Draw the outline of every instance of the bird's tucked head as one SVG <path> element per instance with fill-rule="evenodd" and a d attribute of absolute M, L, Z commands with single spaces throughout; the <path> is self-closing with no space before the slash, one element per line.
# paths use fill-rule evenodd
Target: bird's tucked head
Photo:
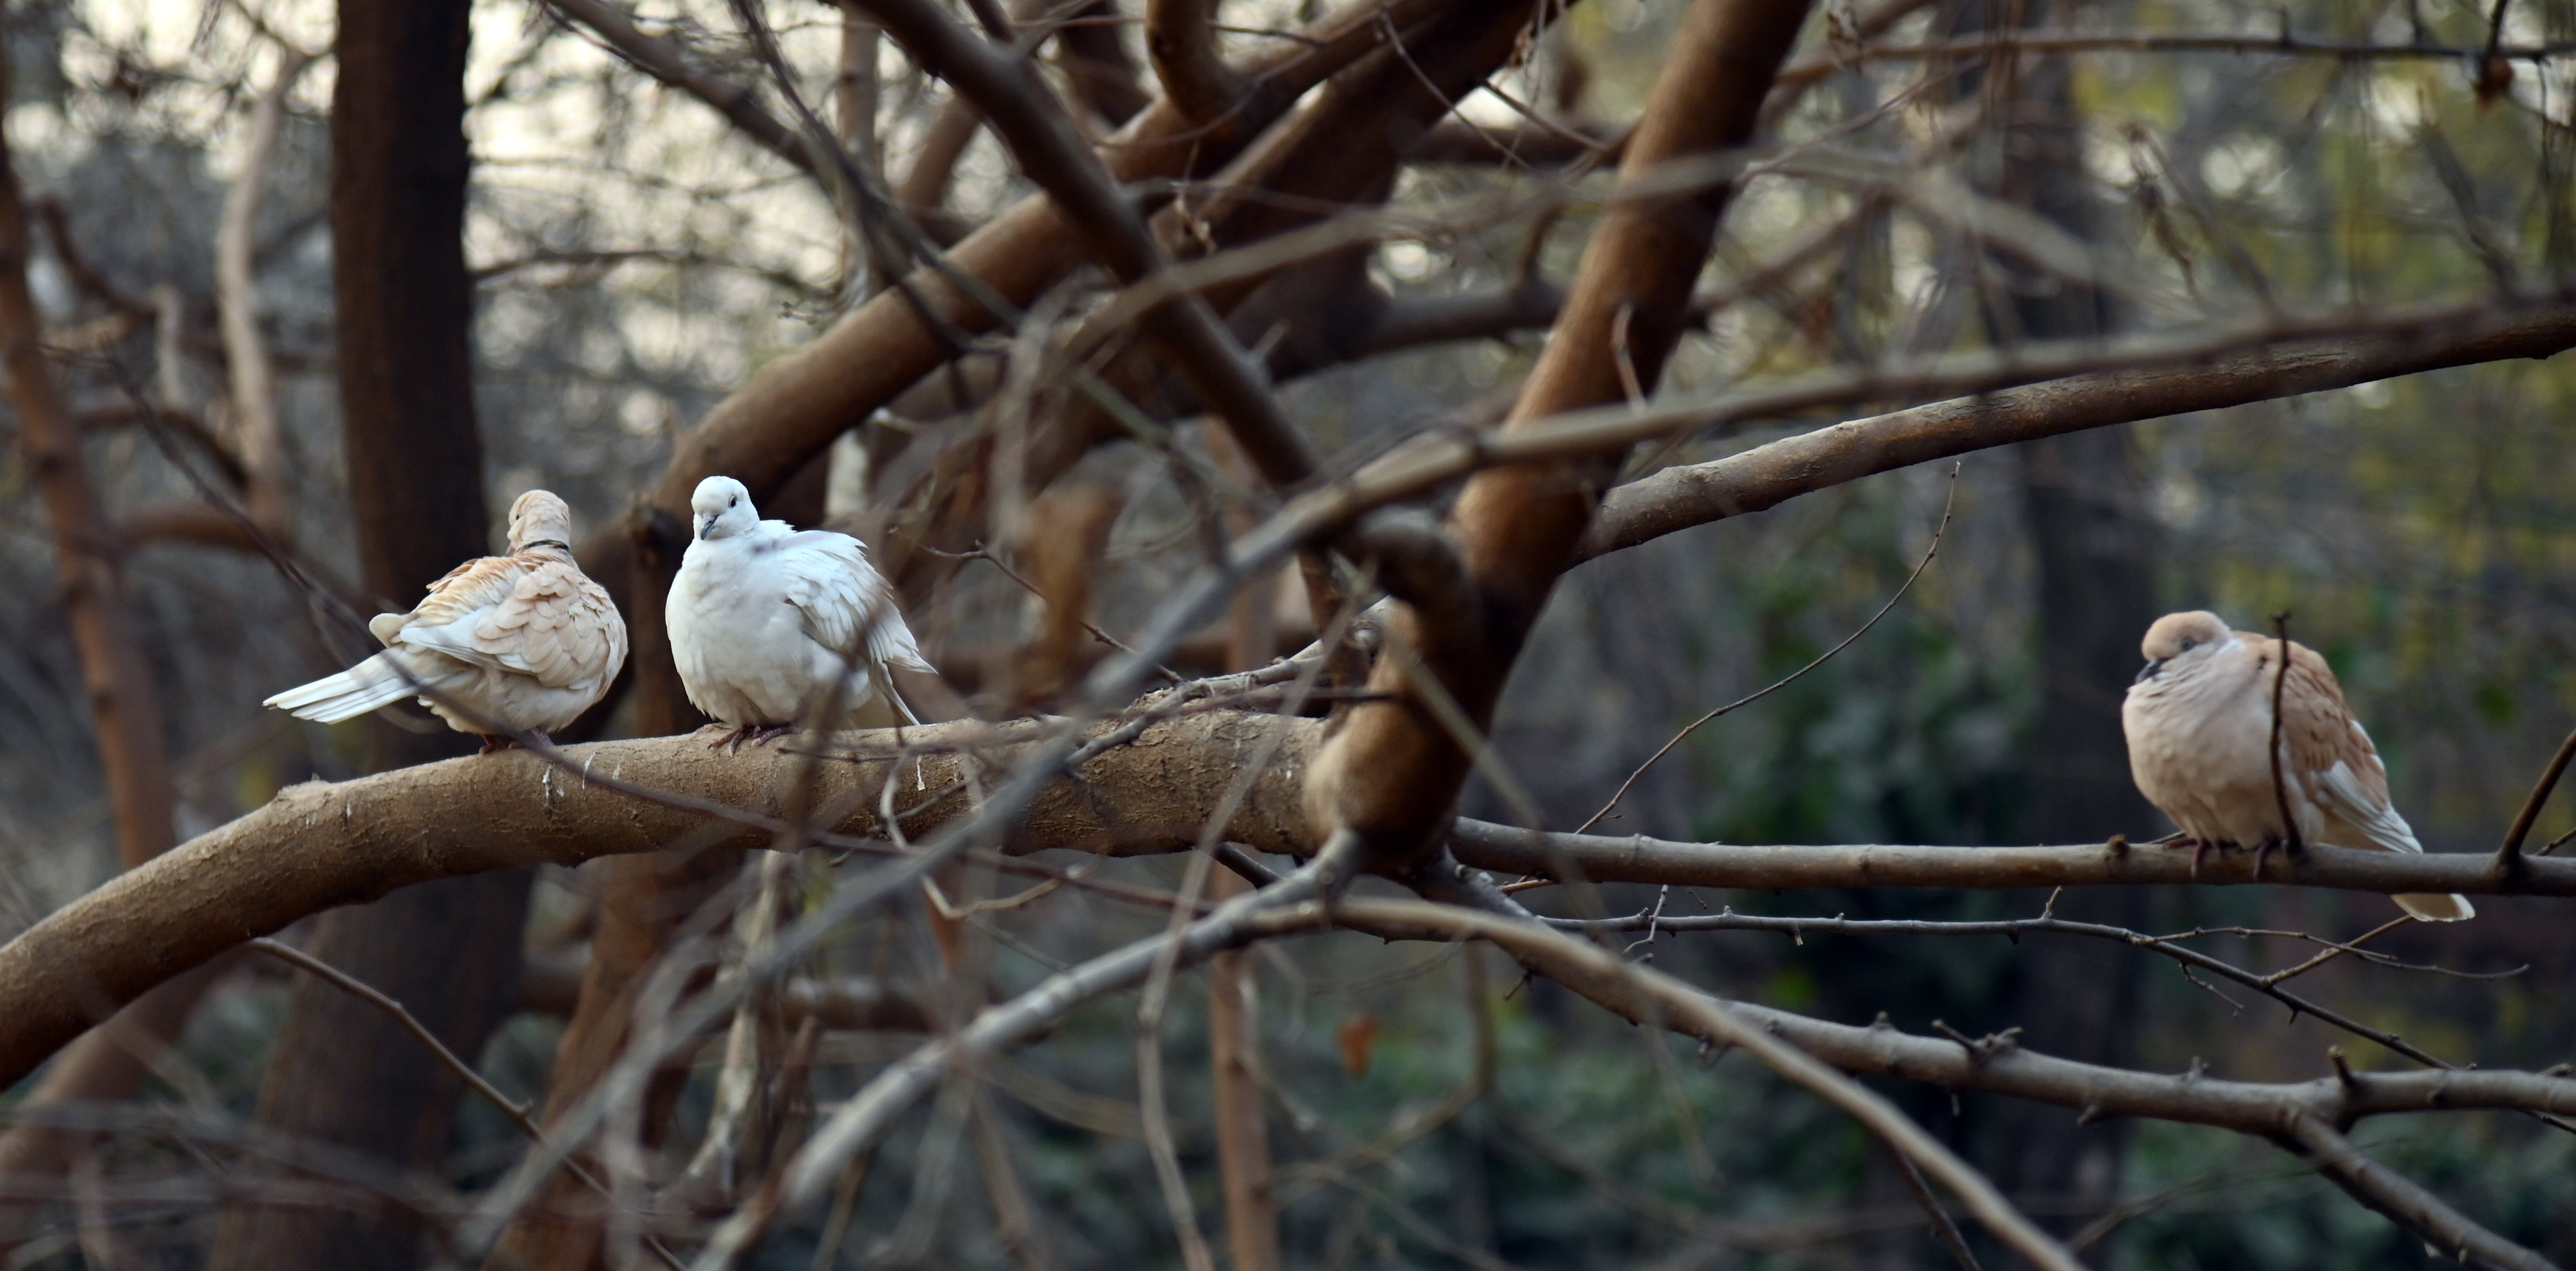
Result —
<path fill-rule="evenodd" d="M 2215 614 L 2205 611 L 2192 611 L 2167 615 L 2153 623 L 2142 642 L 2142 652 L 2147 661 L 2137 677 L 2137 683 L 2158 677 L 2171 665 L 2187 670 L 2233 640 L 2233 630 Z"/>
<path fill-rule="evenodd" d="M 725 476 L 712 476 L 703 480 L 695 489 L 692 499 L 694 534 L 700 540 L 718 540 L 751 530 L 758 524 L 759 518 L 747 489 L 739 480 Z"/>
<path fill-rule="evenodd" d="M 568 553 L 572 551 L 570 508 L 559 496 L 542 489 L 532 489 L 519 496 L 510 509 L 509 548 L 513 554 L 538 546 L 551 546 Z"/>

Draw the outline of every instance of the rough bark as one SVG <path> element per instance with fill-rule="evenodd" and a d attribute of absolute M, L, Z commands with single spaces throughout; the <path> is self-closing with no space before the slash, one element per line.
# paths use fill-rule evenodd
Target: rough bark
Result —
<path fill-rule="evenodd" d="M 1611 403 L 1651 389 L 1680 332 L 1691 291 L 1733 186 L 1721 184 L 1684 194 L 1614 203 L 1593 233 L 1547 346 L 1504 426 L 1506 435 L 1554 413 Z M 1525 637 L 1588 523 L 1611 470 L 1597 460 L 1522 464 L 1490 470 L 1471 479 L 1449 516 L 1449 531 L 1462 558 L 1476 613 L 1434 625 L 1410 604 L 1390 624 L 1389 645 L 1409 647 L 1468 718 L 1482 726 Z M 1383 854 L 1410 857 L 1422 849 L 1449 808 L 1467 769 L 1467 755 L 1414 683 L 1404 657 L 1381 657 L 1369 687 L 1389 699 L 1361 704 L 1315 767 L 1313 819 L 1356 829 Z M 1669 162 L 1741 145 L 1752 137 L 1769 87 L 1805 19 L 1807 6 L 1744 0 L 1696 0 L 1682 23 L 1621 166 L 1623 185 Z"/>
<path fill-rule="evenodd" d="M 703 738 L 671 737 L 567 747 L 570 772 L 523 751 L 445 761 L 343 782 L 294 785 L 266 806 L 76 900 L 0 950 L 0 1016 L 16 1021 L 0 1038 L 0 1083 L 17 1080 L 86 1025 L 97 1002 L 121 1003 L 229 947 L 318 912 L 365 903 L 435 880 L 494 871 L 505 880 L 534 865 L 675 850 L 738 850 L 771 842 L 775 823 L 748 826 L 620 791 L 611 782 L 776 817 L 798 764 L 776 746 L 738 756 L 710 751 Z M 1237 774 L 1239 759 L 1268 728 L 1288 729 L 1279 759 L 1227 830 L 1227 838 L 1277 853 L 1308 851 L 1294 793 L 1317 725 L 1267 716 L 1208 711 L 1157 724 L 1086 765 L 1081 782 L 1060 779 L 1024 814 L 1008 842 L 1014 851 L 1056 847 L 1123 853 L 1178 850 L 1195 843 L 1203 818 Z M 814 807 L 844 810 L 828 822 L 846 834 L 872 834 L 885 760 L 824 765 Z M 924 759 L 925 792 L 912 792 L 910 762 L 896 792 L 908 831 L 919 837 L 965 809 L 965 795 L 945 789 L 962 775 L 952 753 Z M 995 727 L 969 721 L 905 731 L 914 747 L 973 744 L 991 772 L 1038 746 L 1039 725 Z M 420 959 L 453 972 L 443 945 Z"/>
<path fill-rule="evenodd" d="M 462 127 L 469 6 L 461 0 L 370 0 L 341 7 L 333 123 L 331 202 L 339 372 L 349 481 L 365 589 L 393 608 L 407 608 L 420 589 L 462 560 L 489 551 L 469 342 L 473 298 L 461 240 L 469 161 Z M 264 1083 L 258 1119 L 269 1129 L 387 1159 L 401 1168 L 436 1168 L 461 1082 L 391 1019 L 326 982 L 301 979 Z M 326 916 L 309 947 L 312 954 L 392 996 L 459 1054 L 474 1056 L 515 997 L 527 884 L 524 874 L 505 872 L 414 887 L 367 909 Z M 309 1212 L 235 1206 L 224 1211 L 210 1262 L 215 1268 L 405 1268 L 419 1261 L 417 1222 L 391 1211 Z M 369 765 L 382 771 L 457 751 L 461 735 L 402 733 L 379 722 L 371 737 Z"/>
<path fill-rule="evenodd" d="M 39 488 L 54 545 L 58 586 L 88 700 L 121 863 L 131 870 L 172 845 L 175 793 L 151 665 L 145 657 L 125 593 L 116 531 L 92 486 L 83 453 L 83 429 L 64 405 L 43 349 L 43 323 L 27 281 L 31 242 L 26 204 L 5 139 L 0 137 L 0 362 L 5 362 L 27 466 Z M 133 1092 L 144 1074 L 139 1049 L 158 1045 L 182 1023 L 195 995 L 187 986 L 174 985 L 114 1031 L 104 1030 L 64 1058 L 29 1097 L 30 1104 L 120 1098 Z M 0 1174 L 55 1172 L 63 1165 L 61 1136 L 31 1127 L 0 1136 Z M 7 96 L 6 68 L 0 66 L 0 98 Z"/>

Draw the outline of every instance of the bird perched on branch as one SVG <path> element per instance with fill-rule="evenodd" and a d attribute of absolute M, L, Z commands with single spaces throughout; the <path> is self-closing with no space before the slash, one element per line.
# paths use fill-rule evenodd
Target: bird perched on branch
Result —
<path fill-rule="evenodd" d="M 570 545 L 570 508 L 546 490 L 522 494 L 511 508 L 508 555 L 472 559 L 428 586 L 429 595 L 409 613 L 377 615 L 368 629 L 387 648 L 348 670 L 275 695 L 263 703 L 303 718 L 332 724 L 414 696 L 454 729 L 483 737 L 482 754 L 506 747 L 511 733 L 546 734 L 571 723 L 604 695 L 627 655 L 626 625 L 606 591 L 580 571 Z"/>
<path fill-rule="evenodd" d="M 711 744 L 764 743 L 821 708 L 838 682 L 840 723 L 862 728 L 917 721 L 890 680 L 890 667 L 931 672 L 896 605 L 891 587 L 867 560 L 865 547 L 851 536 L 823 530 L 795 531 L 782 521 L 760 519 L 745 486 L 731 477 L 705 478 L 692 494 L 693 536 L 667 597 L 666 621 L 675 661 L 688 697 L 699 710 L 733 729 Z"/>
<path fill-rule="evenodd" d="M 2391 801 L 2384 765 L 2364 728 L 2352 718 L 2332 669 L 2315 651 L 2290 641 L 2287 677 L 2277 684 L 2283 640 L 2233 629 L 2211 612 L 2196 611 L 2167 615 L 2153 624 L 2141 644 L 2147 662 L 2126 694 L 2123 719 L 2134 779 L 2142 793 L 2174 821 L 2196 854 L 2215 844 L 2263 848 L 2289 842 L 2281 809 L 2286 802 L 2300 842 L 2421 854 L 2423 849 Z M 2460 895 L 2401 894 L 2392 899 L 2419 920 L 2448 921 L 2474 917 L 2474 908 Z M 2279 786 L 2270 754 L 2276 692 L 2281 715 Z"/>

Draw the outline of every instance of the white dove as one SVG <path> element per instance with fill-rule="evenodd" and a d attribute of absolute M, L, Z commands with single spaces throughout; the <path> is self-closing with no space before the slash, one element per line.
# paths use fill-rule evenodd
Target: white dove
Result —
<path fill-rule="evenodd" d="M 2197 853 L 2212 843 L 2262 847 L 2286 840 L 2269 755 L 2279 640 L 2233 629 L 2211 612 L 2169 614 L 2152 625 L 2141 644 L 2147 663 L 2125 695 L 2123 720 L 2134 779 L 2142 793 L 2176 822 Z M 2392 804 L 2383 763 L 2363 726 L 2352 718 L 2332 669 L 2316 652 L 2292 641 L 2286 680 L 2281 686 L 2281 788 L 2303 842 L 2350 848 L 2422 853 L 2422 846 Z M 2403 894 L 2392 897 L 2408 914 L 2428 921 L 2453 921 L 2474 917 L 2474 907 L 2460 895 Z"/>
<path fill-rule="evenodd" d="M 429 595 L 409 613 L 377 615 L 368 628 L 387 649 L 347 670 L 272 696 L 263 703 L 306 719 L 333 724 L 414 696 L 458 731 L 482 736 L 486 755 L 511 743 L 491 728 L 540 736 L 570 724 L 604 695 L 628 654 L 626 626 L 608 593 L 579 569 L 569 544 L 571 512 L 562 499 L 546 490 L 529 490 L 512 505 L 508 555 L 472 559 L 428 586 Z"/>
<path fill-rule="evenodd" d="M 795 531 L 782 521 L 760 520 L 745 486 L 731 477 L 703 479 L 692 495 L 694 535 L 667 596 L 666 622 L 676 666 L 690 701 L 701 711 L 733 729 L 712 744 L 765 743 L 820 706 L 836 678 L 847 674 L 841 697 L 846 723 L 859 728 L 918 722 L 890 682 L 889 667 L 931 672 L 895 603 L 890 585 L 869 563 L 863 544 L 847 535 L 821 530 Z"/>

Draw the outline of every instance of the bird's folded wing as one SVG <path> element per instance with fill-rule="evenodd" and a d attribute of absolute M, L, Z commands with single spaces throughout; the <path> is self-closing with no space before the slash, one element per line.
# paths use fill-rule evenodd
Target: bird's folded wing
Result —
<path fill-rule="evenodd" d="M 2293 642 L 2287 681 L 2280 686 L 2283 746 L 2299 784 L 2324 812 L 2356 829 L 2368 842 L 2353 845 L 2419 853 L 2422 847 L 2391 801 L 2385 767 L 2365 729 L 2352 716 L 2329 665 L 2315 651 Z M 2278 640 L 2262 639 L 2262 689 L 2268 694 L 2277 664 Z"/>
<path fill-rule="evenodd" d="M 834 652 L 853 652 L 865 624 L 863 655 L 869 662 L 926 671 L 931 669 L 899 612 L 889 586 L 867 561 L 860 543 L 848 536 L 824 531 L 806 531 L 785 537 L 765 560 L 781 571 L 787 600 L 800 611 L 807 635 Z"/>
<path fill-rule="evenodd" d="M 461 636 L 465 651 L 457 656 L 529 675 L 545 687 L 558 688 L 613 673 L 625 654 L 625 630 L 605 592 L 568 561 L 539 559 L 526 563 L 510 592 L 497 603 L 481 610 L 472 623 L 444 628 L 442 634 Z"/>

